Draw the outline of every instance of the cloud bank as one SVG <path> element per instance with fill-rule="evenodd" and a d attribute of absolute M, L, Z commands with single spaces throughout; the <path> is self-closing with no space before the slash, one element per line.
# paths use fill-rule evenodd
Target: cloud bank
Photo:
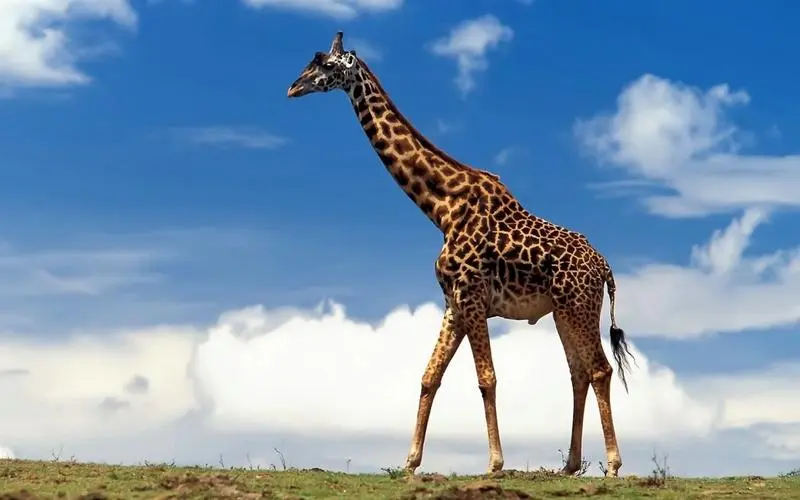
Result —
<path fill-rule="evenodd" d="M 5 453 L 27 458 L 48 458 L 54 449 L 77 458 L 131 463 L 152 460 L 212 461 L 224 450 L 229 465 L 256 459 L 268 464 L 272 447 L 285 445 L 294 465 L 341 467 L 348 457 L 365 470 L 403 462 L 415 414 L 420 377 L 436 337 L 443 310 L 432 304 L 395 309 L 376 325 L 349 318 L 342 305 L 330 303 L 326 309 L 270 311 L 258 306 L 226 312 L 211 327 L 169 326 L 110 334 L 85 332 L 49 342 L 7 334 L 0 345 L 0 366 L 8 367 L 0 379 L 0 442 Z M 800 381 L 800 367 L 705 379 L 682 381 L 669 368 L 653 365 L 633 346 L 639 365 L 630 376 L 631 393 L 627 396 L 614 378 L 612 404 L 627 472 L 647 472 L 647 457 L 654 447 L 675 453 L 684 444 L 720 439 L 721 433 L 758 427 L 772 437 L 752 452 L 768 454 L 774 447 L 788 459 L 800 457 L 800 448 L 788 448 L 776 436 L 791 432 L 787 426 L 800 424 L 800 405 L 786 404 L 786 393 Z M 508 468 L 557 461 L 554 450 L 568 446 L 572 399 L 567 365 L 551 319 L 532 327 L 523 322 L 512 322 L 507 333 L 493 339 L 497 371 L 500 432 L 508 449 Z M 428 470 L 478 472 L 485 466 L 485 430 L 480 397 L 468 349 L 460 349 L 447 373 L 432 414 L 429 443 L 423 466 Z M 592 394 L 587 405 L 585 454 L 599 460 L 603 455 L 601 428 Z"/>

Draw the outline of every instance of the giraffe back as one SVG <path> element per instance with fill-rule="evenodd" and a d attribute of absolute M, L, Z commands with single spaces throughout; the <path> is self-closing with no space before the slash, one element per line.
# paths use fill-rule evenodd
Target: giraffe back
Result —
<path fill-rule="evenodd" d="M 586 298 L 596 299 L 599 294 L 601 304 L 607 268 L 606 260 L 589 242 L 584 235 L 530 214 L 508 191 L 498 178 L 493 176 L 477 184 L 460 208 L 463 214 L 454 220 L 452 230 L 445 234 L 445 244 L 437 263 L 437 275 L 446 293 L 451 277 L 464 272 L 478 273 L 485 284 L 488 315 L 535 322 L 558 307 Z"/>

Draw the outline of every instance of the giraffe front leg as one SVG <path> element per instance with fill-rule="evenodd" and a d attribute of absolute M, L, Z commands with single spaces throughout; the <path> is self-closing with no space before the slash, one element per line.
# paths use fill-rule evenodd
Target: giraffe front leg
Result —
<path fill-rule="evenodd" d="M 429 361 L 422 378 L 420 395 L 416 423 L 409 453 L 405 467 L 406 471 L 412 474 L 421 463 L 427 427 L 435 395 L 441 383 L 443 375 L 464 337 L 464 333 L 462 329 L 456 327 L 455 319 L 452 309 L 448 307 L 445 312 L 438 340 Z"/>
<path fill-rule="evenodd" d="M 479 388 L 483 399 L 489 446 L 489 458 L 488 473 L 499 472 L 503 467 L 504 461 L 497 420 L 496 397 L 496 376 L 493 364 L 488 328 L 485 312 L 479 308 L 471 309 L 466 307 L 462 314 L 462 320 L 471 348 L 477 374 Z"/>

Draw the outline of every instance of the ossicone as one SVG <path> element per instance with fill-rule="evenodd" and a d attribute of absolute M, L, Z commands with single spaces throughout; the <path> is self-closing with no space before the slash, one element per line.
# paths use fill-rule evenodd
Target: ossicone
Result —
<path fill-rule="evenodd" d="M 332 55 L 335 54 L 340 54 L 344 52 L 343 43 L 343 31 L 338 31 L 335 35 L 332 42 L 329 53 Z"/>

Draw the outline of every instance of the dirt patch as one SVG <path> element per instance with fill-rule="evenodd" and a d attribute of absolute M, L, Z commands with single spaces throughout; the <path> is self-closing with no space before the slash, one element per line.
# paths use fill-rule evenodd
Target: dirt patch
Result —
<path fill-rule="evenodd" d="M 315 467 L 311 467 L 313 468 L 304 469 L 300 469 L 296 470 L 299 472 L 314 473 L 325 473 L 330 472 L 321 468 Z"/>
<path fill-rule="evenodd" d="M 426 483 L 427 484 L 438 484 L 443 483 L 448 481 L 447 477 L 441 474 L 433 473 L 426 473 L 422 474 L 417 474 L 412 476 L 408 476 L 407 481 L 410 484 Z"/>
<path fill-rule="evenodd" d="M 663 478 L 655 476 L 649 476 L 645 478 L 636 479 L 635 483 L 638 487 L 645 488 L 661 488 L 665 486 L 667 481 Z"/>
<path fill-rule="evenodd" d="M 77 499 L 81 500 L 106 500 L 109 498 L 107 494 L 103 492 L 97 491 L 96 492 L 92 492 L 82 495 Z"/>
<path fill-rule="evenodd" d="M 41 498 L 24 489 L 14 492 L 4 493 L 0 494 L 0 500 L 33 500 Z"/>
<path fill-rule="evenodd" d="M 234 480 L 227 474 L 208 475 L 196 475 L 187 473 L 187 474 L 167 476 L 162 479 L 159 484 L 161 488 L 169 491 L 157 498 L 163 500 L 177 498 L 181 498 L 201 492 L 213 498 L 232 499 L 252 499 L 264 497 L 262 493 L 250 493 L 239 490 Z"/>
<path fill-rule="evenodd" d="M 566 477 L 557 471 L 542 468 L 537 470 L 531 471 L 513 470 L 515 469 L 504 470 L 489 474 L 487 477 L 494 479 L 517 479 L 537 481 L 545 480 L 560 479 Z"/>
<path fill-rule="evenodd" d="M 578 493 L 587 496 L 603 495 L 607 494 L 611 492 L 610 488 L 604 484 L 587 484 L 579 488 Z"/>
<path fill-rule="evenodd" d="M 605 495 L 611 493 L 611 489 L 603 484 L 586 484 L 575 490 L 568 490 L 554 491 L 549 493 L 550 495 L 558 497 L 589 497 L 599 495 Z"/>
<path fill-rule="evenodd" d="M 504 489 L 499 484 L 491 482 L 479 482 L 462 486 L 454 486 L 442 491 L 434 491 L 424 488 L 418 488 L 403 497 L 403 500 L 420 500 L 424 499 L 433 500 L 469 500 L 492 499 L 510 499 L 514 500 L 533 499 L 534 497 L 522 491 L 514 489 Z"/>

